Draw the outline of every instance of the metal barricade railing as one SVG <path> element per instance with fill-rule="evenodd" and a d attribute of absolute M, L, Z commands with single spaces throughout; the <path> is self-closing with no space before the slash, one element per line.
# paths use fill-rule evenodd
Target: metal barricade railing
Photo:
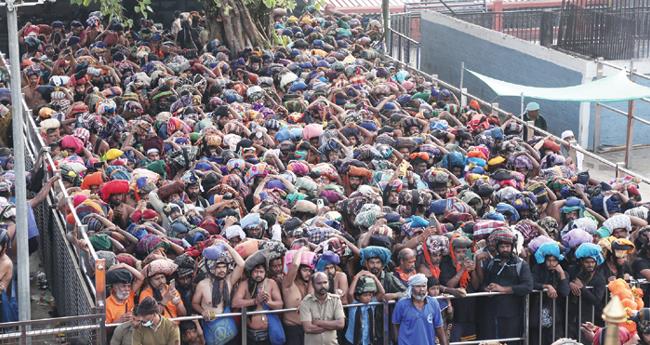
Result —
<path fill-rule="evenodd" d="M 491 103 L 467 92 L 467 89 L 457 87 L 438 78 L 437 75 L 431 75 L 407 65 L 405 68 L 413 75 L 418 75 L 452 91 L 460 96 L 461 103 L 465 103 L 466 98 L 470 98 L 475 100 L 483 107 L 489 108 L 493 114 L 497 115 L 501 118 L 510 118 L 519 123 L 526 129 L 530 129 L 536 134 L 549 137 L 577 152 L 579 152 L 592 159 L 611 168 L 615 169 L 615 176 L 619 177 L 622 173 L 638 179 L 641 183 L 650 184 L 650 178 L 647 177 L 623 167 L 618 163 L 611 162 L 597 154 L 587 150 L 579 146 L 574 142 L 568 142 L 549 132 L 536 127 L 531 123 L 524 121 L 518 116 L 514 116 L 510 113 L 500 108 L 498 103 Z M 385 55 L 384 58 L 403 65 L 402 62 L 389 55 Z M 464 106 L 467 104 L 460 104 Z"/>
<path fill-rule="evenodd" d="M 299 308 L 289 308 L 272 310 L 248 311 L 244 307 L 241 312 L 222 313 L 216 316 L 216 318 L 233 317 L 241 317 L 242 322 L 241 327 L 241 334 L 246 334 L 247 324 L 247 316 L 258 315 L 279 314 L 289 312 L 296 312 Z M 343 305 L 344 309 L 355 307 L 368 306 L 382 306 L 382 311 L 384 326 L 383 345 L 389 345 L 390 335 L 391 316 L 389 312 L 389 307 L 397 302 L 393 301 L 384 301 L 382 302 L 371 302 L 367 304 L 359 303 L 354 303 Z M 461 345 L 478 344 L 486 342 L 506 342 L 519 341 L 528 344 L 528 325 L 527 321 L 529 317 L 528 313 L 529 295 L 525 295 L 526 305 L 526 311 L 524 311 L 524 321 L 523 333 L 521 337 L 493 339 L 470 341 L 452 342 L 451 345 Z M 460 298 L 469 298 L 492 297 L 503 295 L 508 295 L 508 293 L 494 292 L 479 292 L 477 293 L 470 293 Z M 172 318 L 171 320 L 179 322 L 183 321 L 200 320 L 204 318 L 200 315 L 187 316 Z M 458 297 L 444 295 L 446 296 L 433 297 L 437 299 L 457 299 Z M 122 323 L 105 324 L 106 329 L 119 326 Z M 241 345 L 246 345 L 247 341 L 244 335 L 241 340 Z"/>
<path fill-rule="evenodd" d="M 45 201 L 33 209 L 40 235 L 39 244 L 39 251 L 41 259 L 59 315 L 82 315 L 75 319 L 65 319 L 76 324 L 64 328 L 81 334 L 79 339 L 98 339 L 92 329 L 104 322 L 97 322 L 96 314 L 103 315 L 103 309 L 97 309 L 93 273 L 89 271 L 87 267 L 94 267 L 98 257 L 91 245 L 63 182 L 59 179 L 53 187 Z M 25 121 L 24 131 L 26 155 L 26 169 L 34 168 L 39 152 L 43 157 L 46 180 L 56 171 L 57 167 L 43 140 L 35 123 L 31 111 L 22 97 L 21 100 Z M 63 198 L 74 220 L 74 225 L 82 239 L 88 243 L 88 250 L 84 251 L 71 244 L 67 237 L 68 233 L 66 218 L 57 207 L 59 198 Z M 43 330 L 25 333 L 28 338 L 33 339 L 41 335 L 50 334 Z M 62 320 L 61 318 L 41 320 L 35 323 L 53 325 Z M 3 54 L 0 52 L 0 65 L 9 66 Z M 58 335 L 65 338 L 67 334 L 64 330 L 59 330 Z M 4 328 L 7 324 L 2 324 L 0 329 Z"/>

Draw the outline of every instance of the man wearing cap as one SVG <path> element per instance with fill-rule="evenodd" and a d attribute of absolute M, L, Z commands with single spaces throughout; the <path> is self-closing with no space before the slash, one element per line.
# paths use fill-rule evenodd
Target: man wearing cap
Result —
<path fill-rule="evenodd" d="M 176 273 L 176 288 L 181 297 L 188 314 L 193 314 L 192 306 L 193 286 L 193 281 L 195 274 L 195 260 L 187 254 L 183 254 L 176 257 L 174 261 L 178 266 Z"/>
<path fill-rule="evenodd" d="M 279 288 L 274 280 L 267 278 L 267 251 L 258 251 L 245 260 L 244 272 L 247 278 L 246 280 L 240 283 L 233 297 L 232 304 L 233 308 L 246 308 L 251 311 L 257 311 L 282 308 L 283 304 Z M 251 315 L 247 321 L 248 326 L 246 335 L 248 343 L 255 345 L 270 344 L 269 325 L 269 315 Z"/>
<path fill-rule="evenodd" d="M 413 345 L 420 344 L 435 345 L 437 337 L 439 344 L 446 345 L 448 342 L 439 304 L 436 299 L 428 296 L 427 285 L 427 277 L 423 274 L 419 273 L 409 278 L 408 283 L 408 288 L 405 297 L 399 300 L 396 305 L 392 315 L 392 322 L 395 329 L 396 341 L 398 345 Z"/>
<path fill-rule="evenodd" d="M 583 171 L 584 154 L 580 151 L 576 151 L 576 160 L 575 164 L 577 172 Z M 573 131 L 569 130 L 564 130 L 561 135 L 561 139 L 565 141 L 570 143 L 575 140 L 576 140 Z M 566 157 L 570 157 L 570 147 L 561 142 L 561 152 L 562 156 Z"/>
<path fill-rule="evenodd" d="M 172 321 L 160 314 L 157 303 L 152 297 L 148 297 L 141 301 L 136 310 L 137 317 L 141 317 L 140 326 L 135 329 L 132 336 L 132 345 L 180 345 L 180 332 L 178 326 Z"/>
<path fill-rule="evenodd" d="M 144 276 L 136 269 L 124 263 L 120 263 L 111 267 L 106 274 L 106 282 L 110 289 L 110 295 L 106 300 L 106 323 L 120 323 L 130 321 L 135 304 L 134 302 L 135 292 L 139 290 L 144 280 Z"/>
<path fill-rule="evenodd" d="M 299 309 L 300 318 L 305 332 L 304 344 L 309 345 L 338 345 L 337 330 L 342 330 L 345 325 L 345 316 L 339 295 L 328 293 L 329 284 L 329 280 L 326 274 L 322 272 L 317 272 L 311 277 L 311 281 L 314 293 L 306 295 L 301 303 Z"/>
<path fill-rule="evenodd" d="M 526 105 L 525 112 L 523 119 L 525 122 L 532 121 L 534 122 L 534 126 L 545 131 L 547 130 L 547 124 L 545 118 L 539 113 L 540 109 L 540 105 L 536 102 L 530 102 Z M 524 131 L 524 140 L 527 140 L 527 131 Z"/>

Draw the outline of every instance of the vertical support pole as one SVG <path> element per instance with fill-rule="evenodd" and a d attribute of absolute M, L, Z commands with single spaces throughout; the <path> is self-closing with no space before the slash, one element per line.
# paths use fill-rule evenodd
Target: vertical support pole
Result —
<path fill-rule="evenodd" d="M 388 301 L 384 300 L 383 303 L 383 320 L 384 334 L 383 345 L 389 345 L 390 343 L 390 324 L 389 320 L 390 316 L 389 309 L 389 305 Z"/>
<path fill-rule="evenodd" d="M 581 342 L 581 333 L 580 329 L 582 322 L 582 296 L 578 296 L 578 320 L 577 324 L 578 334 L 578 342 Z"/>
<path fill-rule="evenodd" d="M 621 166 L 625 165 L 625 162 L 617 162 L 615 168 L 615 177 L 618 178 L 621 176 L 620 169 Z"/>
<path fill-rule="evenodd" d="M 468 91 L 467 93 L 467 88 L 462 88 L 460 89 L 461 93 L 460 106 L 463 107 L 467 106 L 468 102 L 467 97 Z"/>
<path fill-rule="evenodd" d="M 552 326 L 552 339 L 555 340 L 556 338 L 556 316 L 557 302 L 557 298 L 553 300 L 552 311 L 552 321 L 553 319 Z"/>
<path fill-rule="evenodd" d="M 577 152 L 575 148 L 577 146 L 577 142 L 574 138 L 574 140 L 569 141 L 570 146 L 569 149 L 569 156 L 574 164 L 575 164 L 577 170 L 579 163 L 578 165 L 577 156 Z"/>
<path fill-rule="evenodd" d="M 15 188 L 16 204 L 17 262 L 17 280 L 18 284 L 17 295 L 19 307 L 19 321 L 27 321 L 31 320 L 31 309 L 29 271 L 29 259 L 27 225 L 27 210 L 25 168 L 25 146 L 23 133 L 24 125 L 22 102 L 19 45 L 18 40 L 17 17 L 17 8 L 13 0 L 7 0 L 7 23 L 9 43 L 11 95 L 12 103 L 12 121 L 13 141 L 16 182 Z M 26 332 L 29 326 L 25 325 Z"/>
<path fill-rule="evenodd" d="M 241 336 L 242 334 L 241 340 L 241 344 L 243 345 L 247 345 L 247 307 L 246 309 L 245 307 L 241 309 L 241 331 L 242 329 Z"/>
<path fill-rule="evenodd" d="M 105 315 L 106 282 L 105 276 L 106 272 L 105 259 L 99 259 L 95 261 L 95 290 L 96 294 L 95 299 L 97 303 L 97 313 L 101 315 Z M 106 316 L 102 316 L 100 324 L 99 333 L 97 341 L 97 345 L 102 345 L 106 340 L 105 317 Z"/>
<path fill-rule="evenodd" d="M 389 22 L 390 18 L 389 7 L 389 0 L 382 0 L 382 8 L 383 24 L 384 36 L 386 48 L 388 48 L 390 31 L 390 27 Z M 391 55 L 393 54 L 388 54 Z"/>
<path fill-rule="evenodd" d="M 592 146 L 592 150 L 595 154 L 599 150 L 600 144 L 601 116 L 602 108 L 600 102 L 595 102 L 594 120 L 593 139 Z M 602 59 L 598 58 L 596 61 L 597 65 L 596 70 L 596 78 L 598 79 L 602 78 L 603 74 L 603 68 Z"/>
<path fill-rule="evenodd" d="M 541 15 L 539 29 L 539 41 L 541 46 L 548 47 L 552 46 L 553 42 L 553 12 L 550 10 L 544 10 Z"/>
<path fill-rule="evenodd" d="M 525 295 L 525 301 L 524 322 L 524 330 L 523 339 L 524 337 L 523 343 L 524 345 L 528 345 L 529 343 L 529 328 L 530 306 L 530 294 Z"/>
<path fill-rule="evenodd" d="M 628 100 L 628 109 L 627 120 L 626 135 L 625 158 L 624 157 L 625 168 L 630 168 L 630 161 L 631 151 L 633 143 L 633 128 L 634 100 Z"/>
<path fill-rule="evenodd" d="M 526 140 L 527 140 L 531 139 L 534 135 L 534 121 L 527 121 L 526 123 L 527 125 L 525 129 L 526 135 Z"/>
<path fill-rule="evenodd" d="M 520 100 L 520 116 L 523 121 L 523 117 L 525 109 L 524 99 L 524 95 L 525 94 L 521 93 Z"/>
<path fill-rule="evenodd" d="M 463 106 L 462 101 L 462 100 L 464 96 L 464 92 L 463 88 L 464 84 L 464 74 L 465 66 L 464 62 L 465 61 L 461 62 L 460 79 L 459 86 L 460 94 L 461 106 Z"/>
<path fill-rule="evenodd" d="M 539 300 L 539 312 L 538 321 L 539 319 L 538 326 L 538 340 L 539 340 L 538 344 L 543 344 L 542 339 L 542 321 L 541 323 L 542 317 L 543 301 L 544 293 L 544 289 L 542 289 L 541 291 L 540 289 Z"/>
<path fill-rule="evenodd" d="M 568 314 L 569 304 L 569 296 L 566 296 L 565 298 L 564 319 L 564 337 L 570 337 L 568 333 L 568 328 L 569 318 Z"/>
<path fill-rule="evenodd" d="M 493 6 L 492 11 L 494 14 L 494 20 L 492 29 L 498 32 L 502 32 L 503 28 L 503 1 L 501 0 L 497 0 L 492 3 Z"/>

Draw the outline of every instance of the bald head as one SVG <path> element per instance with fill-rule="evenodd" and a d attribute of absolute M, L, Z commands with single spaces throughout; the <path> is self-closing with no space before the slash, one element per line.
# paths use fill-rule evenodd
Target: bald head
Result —
<path fill-rule="evenodd" d="M 327 275 L 323 272 L 317 272 L 313 274 L 311 279 L 314 291 L 317 296 L 322 297 L 327 294 L 329 287 L 329 279 Z"/>
<path fill-rule="evenodd" d="M 404 248 L 398 252 L 398 260 L 400 267 L 403 271 L 407 273 L 415 271 L 416 258 L 416 254 L 414 250 L 410 248 Z"/>

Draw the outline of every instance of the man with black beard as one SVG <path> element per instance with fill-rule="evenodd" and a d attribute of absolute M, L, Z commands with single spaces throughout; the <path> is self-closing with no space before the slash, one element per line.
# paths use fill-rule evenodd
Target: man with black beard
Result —
<path fill-rule="evenodd" d="M 345 316 L 339 295 L 328 293 L 329 284 L 329 280 L 326 274 L 322 272 L 317 272 L 312 276 L 311 280 L 314 293 L 306 296 L 300 305 L 299 312 L 301 321 L 305 332 L 304 343 L 307 345 L 338 345 L 337 334 L 336 330 L 342 330 L 345 325 Z"/>
<path fill-rule="evenodd" d="M 102 186 L 101 191 L 102 199 L 107 202 L 113 211 L 113 216 L 111 220 L 114 224 L 123 229 L 127 229 L 130 224 L 130 218 L 135 209 L 126 203 L 126 198 L 129 192 L 130 187 L 128 181 L 120 180 L 114 180 L 106 183 Z"/>
<path fill-rule="evenodd" d="M 514 254 L 515 235 L 509 228 L 501 228 L 493 231 L 488 238 L 489 247 L 495 251 L 496 255 L 492 259 L 484 261 L 479 267 L 478 274 L 482 281 L 481 285 L 485 291 L 492 292 L 507 293 L 507 295 L 501 295 L 484 299 L 483 308 L 479 324 L 480 339 L 491 339 L 521 337 L 523 330 L 523 297 L 531 292 L 533 288 L 533 278 L 528 264 Z"/>
<path fill-rule="evenodd" d="M 188 314 L 193 314 L 192 305 L 192 298 L 194 291 L 193 281 L 195 274 L 195 262 L 193 258 L 186 254 L 175 257 L 174 261 L 178 266 L 176 273 L 176 288 L 180 295 L 184 305 L 187 310 Z"/>
<path fill-rule="evenodd" d="M 395 328 L 396 342 L 400 345 L 413 345 L 418 344 L 435 345 L 436 343 L 434 336 L 438 338 L 439 344 L 446 345 L 448 342 L 439 304 L 434 298 L 428 296 L 427 285 L 427 277 L 423 274 L 417 274 L 409 278 L 408 283 L 408 289 L 405 297 L 399 300 L 396 305 L 392 317 L 392 322 Z"/>
<path fill-rule="evenodd" d="M 580 313 L 582 316 L 590 315 L 593 307 L 597 310 L 601 308 L 606 289 L 606 280 L 602 273 L 598 268 L 604 261 L 601 247 L 592 243 L 583 243 L 575 250 L 575 256 L 578 261 L 578 265 L 569 269 L 570 280 L 569 285 L 571 292 L 569 302 L 569 334 L 566 336 L 577 337 L 577 318 Z M 595 319 L 596 323 L 599 323 L 600 317 L 596 312 Z"/>
<path fill-rule="evenodd" d="M 187 171 L 183 176 L 183 180 L 185 183 L 185 190 L 186 200 L 184 200 L 184 204 L 191 204 L 198 207 L 206 208 L 210 206 L 209 202 L 201 196 L 202 189 L 201 184 L 201 180 L 197 174 L 192 171 Z"/>
<path fill-rule="evenodd" d="M 403 297 L 406 288 L 402 282 L 391 272 L 383 270 L 390 261 L 391 253 L 389 250 L 383 247 L 373 246 L 364 247 L 360 252 L 361 260 L 361 265 L 367 270 L 374 274 L 378 278 L 385 290 L 384 300 L 396 300 Z"/>
<path fill-rule="evenodd" d="M 279 288 L 274 280 L 266 278 L 267 270 L 267 251 L 258 251 L 245 261 L 244 269 L 247 279 L 239 285 L 233 297 L 232 304 L 233 308 L 247 308 L 251 311 L 256 311 L 282 308 L 283 304 Z M 270 345 L 269 326 L 268 317 L 278 317 L 276 316 L 268 316 L 264 314 L 257 314 L 249 317 L 247 321 L 247 338 L 248 344 L 258 345 Z"/>

